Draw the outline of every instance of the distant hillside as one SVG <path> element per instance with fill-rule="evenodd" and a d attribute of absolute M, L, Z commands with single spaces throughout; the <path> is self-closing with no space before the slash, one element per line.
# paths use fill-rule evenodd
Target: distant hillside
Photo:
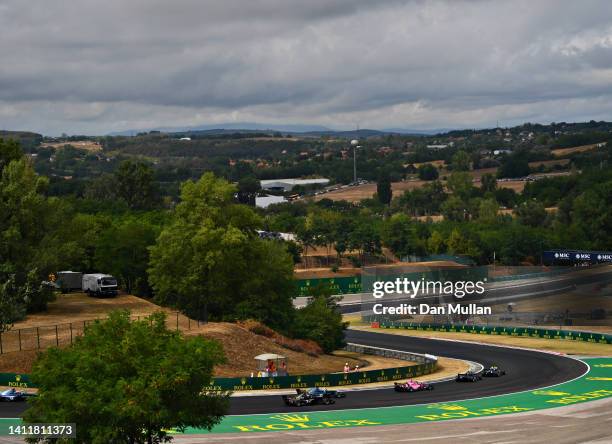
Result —
<path fill-rule="evenodd" d="M 233 123 L 225 123 L 204 125 L 181 127 L 160 127 L 151 129 L 131 130 L 110 133 L 109 135 L 119 135 L 130 136 L 145 132 L 154 131 L 169 133 L 200 133 L 221 134 L 229 132 L 233 133 L 240 132 L 266 132 L 301 133 L 323 131 L 334 131 L 326 127 L 318 125 L 284 124 L 275 125 L 271 124 L 263 124 L 251 122 L 237 122 Z"/>
<path fill-rule="evenodd" d="M 40 145 L 43 139 L 42 135 L 37 133 L 25 131 L 12 131 L 0 130 L 0 138 L 5 139 L 12 139 L 16 140 L 20 143 L 22 148 L 27 151 Z"/>
<path fill-rule="evenodd" d="M 108 133 L 112 136 L 133 136 L 153 131 L 158 132 L 174 134 L 213 135 L 221 135 L 247 133 L 280 133 L 284 135 L 298 135 L 304 137 L 319 137 L 326 136 L 342 138 L 365 138 L 391 134 L 414 135 L 431 135 L 446 131 L 445 129 L 423 130 L 415 130 L 403 128 L 399 128 L 379 130 L 371 129 L 349 130 L 335 130 L 327 127 L 316 125 L 310 125 L 290 124 L 284 125 L 264 124 L 245 122 L 240 123 L 226 123 L 211 125 L 203 125 L 191 127 L 162 127 L 146 130 L 130 130 Z"/>

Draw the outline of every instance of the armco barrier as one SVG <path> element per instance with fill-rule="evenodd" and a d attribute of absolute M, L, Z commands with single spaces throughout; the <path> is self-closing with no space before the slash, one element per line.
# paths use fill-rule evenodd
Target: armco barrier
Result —
<path fill-rule="evenodd" d="M 345 350 L 362 354 L 370 354 L 390 358 L 404 360 L 421 363 L 437 362 L 437 357 L 431 355 L 427 355 L 396 350 L 382 348 L 350 343 L 346 345 Z"/>
<path fill-rule="evenodd" d="M 448 324 L 427 324 L 403 322 L 381 321 L 379 324 L 380 328 L 397 328 L 413 330 L 450 332 L 511 336 L 532 337 L 548 339 L 558 339 L 580 341 L 604 344 L 612 344 L 612 335 L 579 331 L 563 330 L 548 328 L 516 327 L 464 325 Z"/>
<path fill-rule="evenodd" d="M 202 388 L 206 391 L 239 391 L 250 390 L 291 389 L 315 387 L 348 386 L 358 384 L 363 384 L 392 381 L 420 376 L 431 373 L 436 369 L 437 362 L 436 357 L 383 349 L 378 352 L 373 351 L 374 347 L 361 346 L 357 344 L 350 344 L 354 347 L 360 347 L 362 353 L 389 356 L 388 352 L 402 353 L 403 356 L 393 355 L 397 358 L 419 362 L 417 365 L 398 367 L 388 369 L 327 374 L 268 377 L 213 378 L 208 386 Z M 36 388 L 27 375 L 10 373 L 0 373 L 0 386 L 10 386 L 24 388 Z"/>

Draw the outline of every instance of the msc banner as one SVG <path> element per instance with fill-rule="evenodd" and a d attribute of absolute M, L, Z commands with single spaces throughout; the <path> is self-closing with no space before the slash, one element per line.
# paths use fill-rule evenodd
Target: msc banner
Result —
<path fill-rule="evenodd" d="M 545 264 L 554 265 L 582 264 L 586 263 L 588 264 L 611 263 L 612 261 L 612 252 L 593 251 L 571 250 L 552 250 L 543 252 L 543 260 Z"/>
<path fill-rule="evenodd" d="M 419 323 L 397 322 L 389 321 L 391 322 L 380 322 L 379 328 L 397 328 L 428 331 L 455 332 L 464 333 L 498 335 L 515 336 L 532 337 L 548 339 L 560 339 L 580 341 L 605 344 L 612 344 L 612 335 L 586 332 L 539 328 L 521 327 L 483 326 L 478 326 L 446 324 L 425 324 Z"/>
<path fill-rule="evenodd" d="M 333 294 L 341 294 L 360 293 L 362 288 L 361 281 L 361 276 L 351 276 L 349 277 L 326 278 L 310 279 L 305 279 L 297 280 L 298 290 L 298 296 L 308 296 L 310 293 L 310 289 L 321 284 L 328 286 L 332 289 Z"/>

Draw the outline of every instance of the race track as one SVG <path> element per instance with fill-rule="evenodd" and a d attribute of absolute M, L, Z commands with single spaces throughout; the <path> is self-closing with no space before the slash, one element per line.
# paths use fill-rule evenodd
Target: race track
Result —
<path fill-rule="evenodd" d="M 499 378 L 486 378 L 475 383 L 459 383 L 452 381 L 437 383 L 433 391 L 410 393 L 397 393 L 389 388 L 348 391 L 347 398 L 339 399 L 335 405 L 329 406 L 320 405 L 309 407 L 293 408 L 285 406 L 279 395 L 232 397 L 230 405 L 229 415 L 276 413 L 302 411 L 367 408 L 452 401 L 496 395 L 534 389 L 557 384 L 579 377 L 587 371 L 587 366 L 582 362 L 562 356 L 533 351 L 459 342 L 410 337 L 397 335 L 347 330 L 346 334 L 348 342 L 399 350 L 436 355 L 478 362 L 485 366 L 496 365 L 507 371 L 507 375 Z M 0 406 L 0 418 L 14 418 L 20 416 L 26 407 L 26 403 L 14 403 L 2 402 Z"/>
<path fill-rule="evenodd" d="M 562 356 L 526 350 L 489 346 L 479 344 L 418 338 L 397 335 L 347 330 L 346 335 L 348 342 L 399 350 L 430 354 L 479 362 L 485 366 L 497 365 L 508 373 L 501 378 L 485 378 L 475 383 L 459 383 L 451 381 L 436 384 L 434 390 L 414 393 L 396 393 L 392 388 L 351 391 L 346 398 L 337 400 L 336 404 L 329 406 L 318 405 L 298 408 L 285 406 L 280 396 L 259 396 L 237 397 L 231 399 L 230 414 L 276 413 L 302 411 L 365 408 L 451 401 L 496 395 L 539 388 L 564 382 L 578 377 L 587 371 L 587 366 L 582 362 Z"/>

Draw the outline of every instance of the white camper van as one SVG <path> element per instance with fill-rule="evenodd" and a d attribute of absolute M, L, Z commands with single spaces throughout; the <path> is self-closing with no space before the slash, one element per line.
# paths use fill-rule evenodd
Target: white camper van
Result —
<path fill-rule="evenodd" d="M 117 281 L 113 276 L 105 274 L 95 273 L 97 274 L 84 274 L 82 280 L 82 289 L 90 296 L 116 296 L 118 288 Z"/>

